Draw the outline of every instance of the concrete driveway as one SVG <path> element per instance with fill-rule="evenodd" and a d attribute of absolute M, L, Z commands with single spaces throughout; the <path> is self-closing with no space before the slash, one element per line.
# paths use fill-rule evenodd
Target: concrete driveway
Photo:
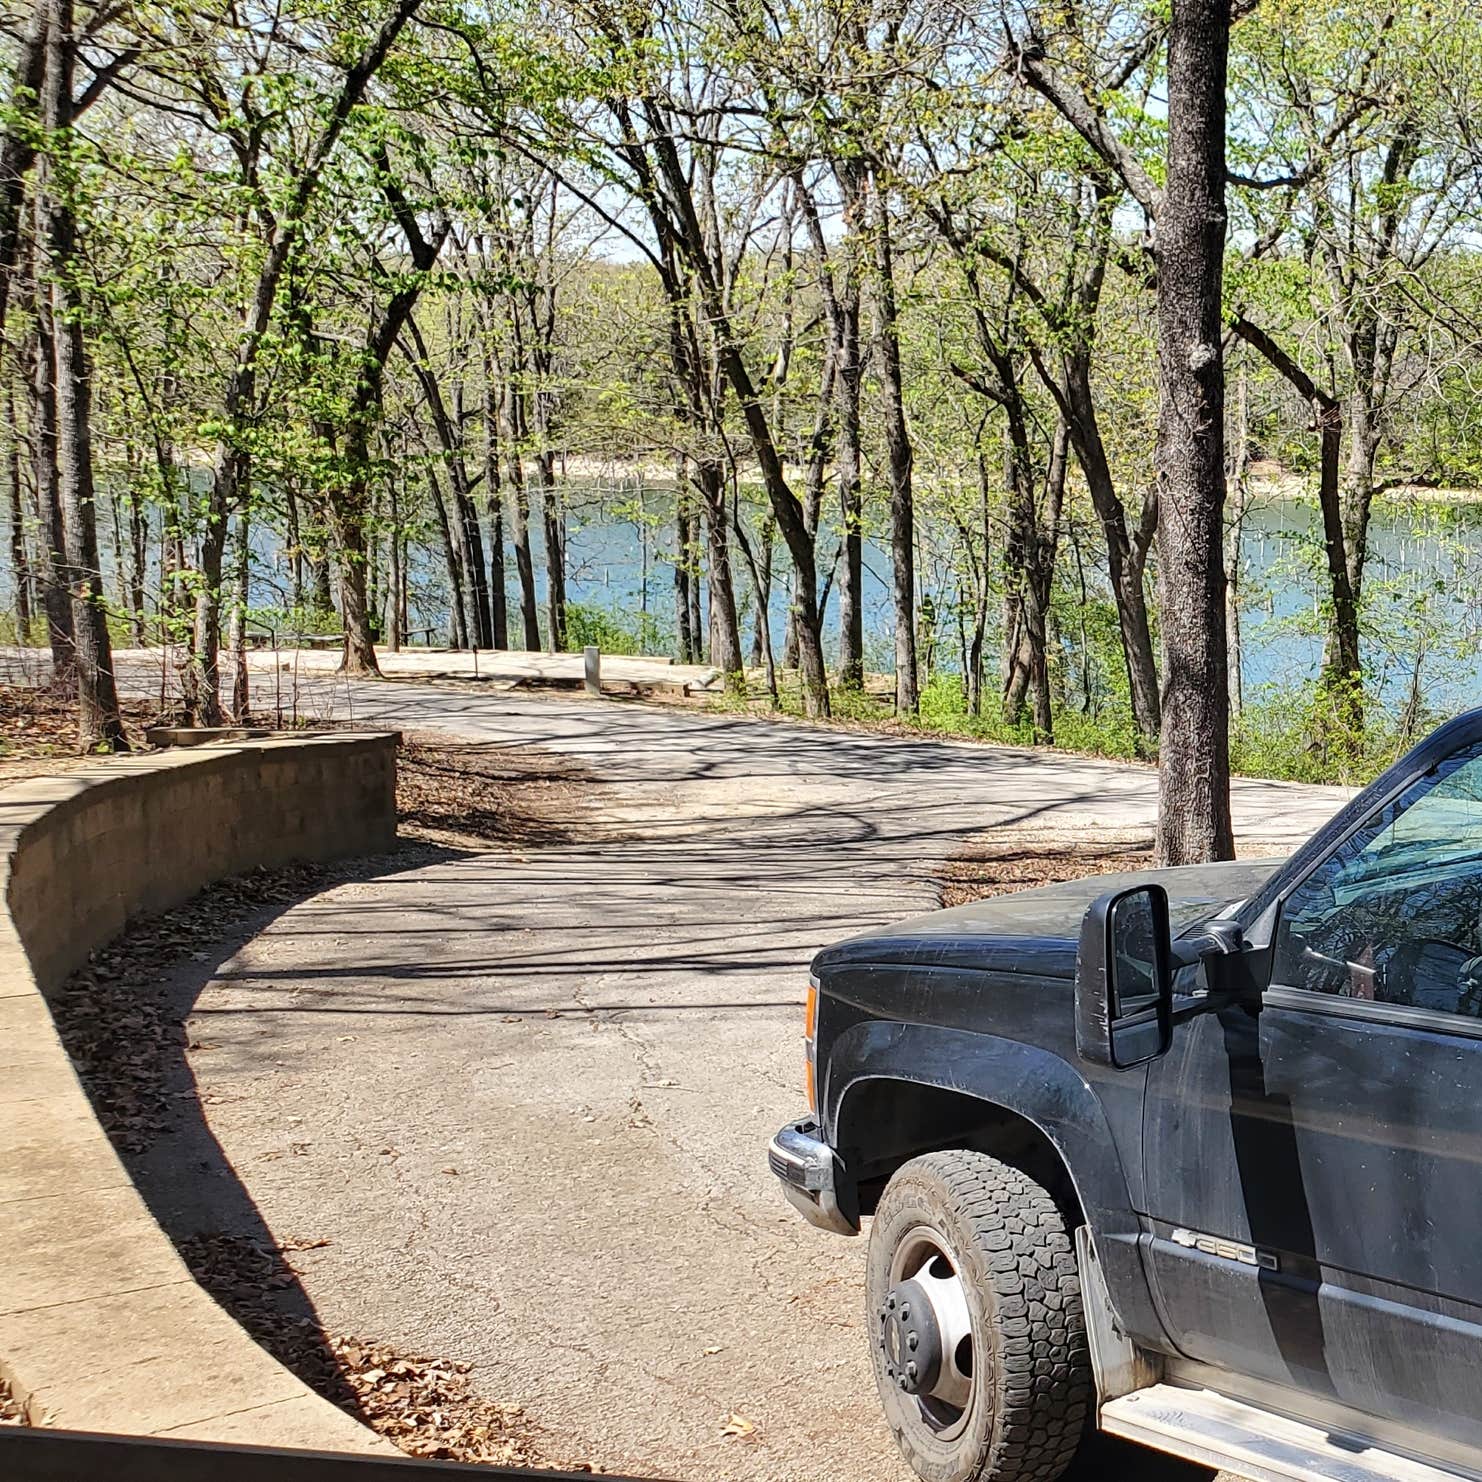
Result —
<path fill-rule="evenodd" d="M 285 911 L 236 954 L 199 966 L 190 1060 L 210 1133 L 200 1147 L 162 1144 L 153 1185 L 174 1227 L 268 1229 L 278 1241 L 329 1242 L 296 1256 L 307 1292 L 327 1327 L 470 1363 L 481 1390 L 522 1407 L 552 1438 L 550 1458 L 682 1479 L 775 1479 L 779 1482 L 903 1482 L 907 1476 L 879 1419 L 866 1359 L 861 1291 L 864 1245 L 810 1230 L 783 1203 L 764 1164 L 767 1137 L 802 1106 L 801 1007 L 809 955 L 833 938 L 936 906 L 935 865 L 968 835 L 995 823 L 1152 825 L 1156 780 L 1152 770 L 1015 751 L 901 740 L 621 704 L 510 697 L 384 684 L 355 689 L 356 718 L 554 751 L 579 759 L 595 778 L 571 841 L 523 850 L 439 857 L 338 887 Z M 1266 840 L 1298 840 L 1335 808 L 1341 793 L 1243 782 L 1235 788 L 1239 827 Z"/>

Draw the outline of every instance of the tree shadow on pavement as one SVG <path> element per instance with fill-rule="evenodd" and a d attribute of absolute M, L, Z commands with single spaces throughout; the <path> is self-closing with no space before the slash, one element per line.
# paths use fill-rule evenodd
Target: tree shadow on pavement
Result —
<path fill-rule="evenodd" d="M 417 843 L 392 854 L 327 866 L 291 866 L 219 882 L 173 911 L 134 921 L 50 998 L 54 1022 L 97 1116 L 143 1199 L 198 1281 L 262 1347 L 329 1401 L 368 1422 L 354 1387 L 291 1262 L 314 1242 L 271 1230 L 211 1130 L 188 1059 L 192 1043 L 186 1025 L 198 997 L 236 952 L 288 910 L 334 886 L 383 878 L 464 856 L 455 851 Z"/>

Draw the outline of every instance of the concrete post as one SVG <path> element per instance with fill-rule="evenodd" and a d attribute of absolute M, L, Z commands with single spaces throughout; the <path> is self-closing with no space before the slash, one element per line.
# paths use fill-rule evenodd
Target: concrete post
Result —
<path fill-rule="evenodd" d="M 589 645 L 584 648 L 584 691 L 590 696 L 601 697 L 600 648 L 594 645 Z"/>

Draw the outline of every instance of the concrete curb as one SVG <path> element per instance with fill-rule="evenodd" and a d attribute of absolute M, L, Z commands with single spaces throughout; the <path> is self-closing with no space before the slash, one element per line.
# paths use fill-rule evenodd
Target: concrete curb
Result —
<path fill-rule="evenodd" d="M 317 1394 L 263 1351 L 196 1282 L 143 1201 L 97 1120 L 53 1025 L 45 997 L 134 915 L 178 905 L 212 882 L 252 868 L 386 851 L 395 842 L 395 733 L 339 734 L 213 745 L 161 755 L 112 759 L 53 778 L 33 779 L 0 791 L 0 1179 L 0 1371 L 29 1416 L 73 1429 L 369 1452 L 393 1448 Z"/>

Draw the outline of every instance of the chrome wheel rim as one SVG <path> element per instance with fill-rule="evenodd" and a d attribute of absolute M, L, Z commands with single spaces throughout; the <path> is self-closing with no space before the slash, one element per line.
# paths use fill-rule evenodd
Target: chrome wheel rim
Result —
<path fill-rule="evenodd" d="M 973 1404 L 977 1354 L 968 1296 L 957 1257 L 940 1233 L 927 1226 L 917 1226 L 902 1237 L 892 1257 L 889 1288 L 878 1311 L 877 1341 L 887 1383 L 899 1392 L 903 1402 L 914 1403 L 924 1424 L 943 1441 L 953 1439 L 965 1426 Z"/>

